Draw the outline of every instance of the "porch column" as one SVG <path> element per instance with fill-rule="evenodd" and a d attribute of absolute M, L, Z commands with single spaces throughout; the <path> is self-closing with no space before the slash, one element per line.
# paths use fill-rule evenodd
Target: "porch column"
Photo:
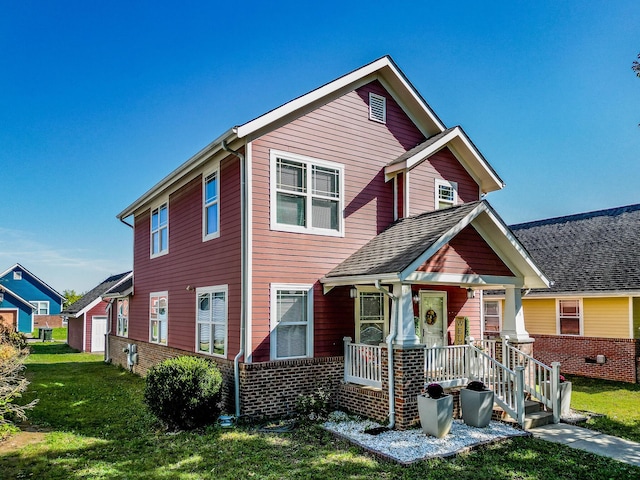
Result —
<path fill-rule="evenodd" d="M 521 289 L 514 286 L 507 286 L 505 290 L 505 302 L 503 316 L 503 326 L 501 334 L 502 337 L 509 336 L 510 341 L 515 342 L 526 342 L 531 340 L 525 326 L 523 310 L 522 306 Z"/>
<path fill-rule="evenodd" d="M 392 317 L 391 321 L 396 323 L 397 332 L 394 344 L 401 346 L 412 346 L 419 345 L 419 339 L 415 332 L 414 315 L 411 286 L 406 284 L 394 283 L 392 293 L 396 298 L 392 303 L 392 308 L 391 313 Z"/>

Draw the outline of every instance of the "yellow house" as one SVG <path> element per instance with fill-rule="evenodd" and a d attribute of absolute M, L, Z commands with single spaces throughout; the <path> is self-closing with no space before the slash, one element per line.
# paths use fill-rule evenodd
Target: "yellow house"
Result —
<path fill-rule="evenodd" d="M 537 221 L 511 226 L 512 231 L 552 282 L 550 289 L 533 289 L 522 293 L 522 307 L 526 330 L 535 341 L 533 348 L 534 356 L 546 364 L 556 361 L 560 362 L 563 373 L 630 382 L 639 382 L 640 331 L 640 204 Z M 501 295 L 484 292 L 484 337 L 498 336 L 501 330 L 501 312 L 505 302 Z"/>

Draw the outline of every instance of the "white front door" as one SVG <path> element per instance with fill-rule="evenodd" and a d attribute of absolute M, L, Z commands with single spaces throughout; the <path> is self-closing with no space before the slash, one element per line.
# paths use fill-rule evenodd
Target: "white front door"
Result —
<path fill-rule="evenodd" d="M 91 352 L 103 352 L 105 349 L 105 339 L 107 319 L 106 317 L 92 317 L 91 346 Z"/>
<path fill-rule="evenodd" d="M 446 345 L 447 309 L 447 296 L 445 292 L 420 291 L 420 331 L 419 336 L 422 344 L 423 342 L 428 347 L 441 346 Z"/>

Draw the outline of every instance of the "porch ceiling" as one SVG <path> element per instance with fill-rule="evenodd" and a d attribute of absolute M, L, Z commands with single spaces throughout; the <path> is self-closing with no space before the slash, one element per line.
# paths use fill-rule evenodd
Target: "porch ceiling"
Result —
<path fill-rule="evenodd" d="M 376 280 L 391 282 L 422 282 L 473 285 L 515 285 L 528 288 L 548 288 L 549 282 L 488 203 L 483 200 L 402 219 L 397 221 L 328 273 L 321 281 L 327 287 L 347 284 L 370 283 Z M 511 277 L 497 277 L 478 275 L 458 275 L 439 272 L 417 272 L 418 267 L 430 258 L 468 225 L 472 225 L 492 249 L 515 275 Z"/>

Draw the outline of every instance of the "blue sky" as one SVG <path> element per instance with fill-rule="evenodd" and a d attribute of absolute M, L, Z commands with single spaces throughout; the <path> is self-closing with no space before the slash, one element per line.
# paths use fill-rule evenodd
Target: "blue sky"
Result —
<path fill-rule="evenodd" d="M 132 265 L 132 231 L 114 217 L 177 166 L 233 125 L 242 123 L 388 53 L 448 127 L 460 124 L 507 184 L 505 189 L 487 197 L 508 224 L 640 202 L 640 81 L 630 69 L 640 50 L 640 1 L 582 1 L 404 2 L 298 1 L 294 2 L 22 1 L 0 1 L 0 225 L 0 271 L 19 262 L 58 290 L 86 291 L 111 274 L 129 270 Z"/>

